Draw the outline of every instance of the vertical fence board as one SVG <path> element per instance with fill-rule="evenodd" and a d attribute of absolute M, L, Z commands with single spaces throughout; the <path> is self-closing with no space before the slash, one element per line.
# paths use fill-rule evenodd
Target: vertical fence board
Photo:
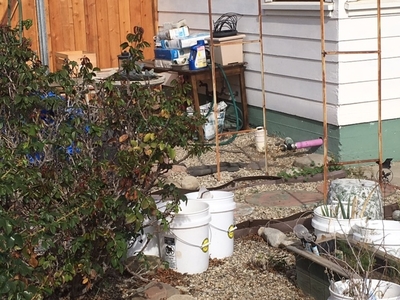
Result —
<path fill-rule="evenodd" d="M 1 24 L 5 25 L 6 23 L 7 25 L 8 16 L 7 18 L 8 1 L 9 0 L 0 0 L 0 16 Z"/>
<path fill-rule="evenodd" d="M 117 67 L 117 56 L 120 52 L 120 43 L 126 40 L 126 34 L 132 31 L 134 26 L 142 26 L 145 31 L 144 39 L 152 45 L 150 49 L 145 49 L 145 55 L 146 59 L 154 58 L 153 45 L 152 41 L 157 29 L 157 15 L 156 6 L 157 0 L 44 0 L 47 19 L 46 24 L 50 67 L 53 71 L 55 52 L 64 51 L 82 50 L 96 53 L 98 66 L 102 68 Z M 39 53 L 39 41 L 36 12 L 36 0 L 22 0 L 23 19 L 32 19 L 34 25 L 23 34 L 32 40 L 32 48 Z M 0 0 L 0 19 L 4 25 L 7 21 L 7 0 Z M 19 20 L 17 1 L 12 1 L 13 16 L 12 21 L 12 26 L 17 25 Z"/>
<path fill-rule="evenodd" d="M 143 0 L 131 0 L 130 3 L 130 7 L 129 9 L 130 13 L 130 17 L 132 30 L 134 26 L 141 26 L 142 22 L 142 4 Z"/>
<path fill-rule="evenodd" d="M 154 38 L 156 28 L 155 27 L 155 23 L 153 19 L 153 13 L 154 1 L 152 0 L 147 0 L 142 2 L 142 11 L 141 15 L 142 17 L 142 21 L 141 26 L 145 29 L 144 34 L 144 39 L 152 45 L 153 43 L 153 36 Z M 146 48 L 144 52 L 144 55 L 146 59 L 151 59 L 154 57 L 154 53 L 153 48 Z"/>
<path fill-rule="evenodd" d="M 73 0 L 72 3 L 73 22 L 74 28 L 73 32 L 74 34 L 75 45 L 75 49 L 78 49 L 87 50 L 86 36 L 85 31 L 86 27 L 85 26 L 85 11 L 84 2 L 81 0 Z"/>
<path fill-rule="evenodd" d="M 25 37 L 30 39 L 32 43 L 32 48 L 36 50 L 37 50 L 38 55 L 40 55 L 38 47 L 39 42 L 38 39 L 39 39 L 38 34 L 37 22 L 33 22 L 33 26 L 27 31 L 23 32 Z M 24 11 L 23 9 L 23 20 L 31 19 L 32 20 L 36 20 L 36 7 L 35 2 L 28 2 Z M 17 10 L 15 14 L 15 18 L 18 23 L 19 20 L 19 12 L 17 7 Z"/>
<path fill-rule="evenodd" d="M 98 67 L 105 68 L 109 67 L 110 63 L 110 58 L 111 56 L 109 44 L 110 44 L 108 31 L 109 29 L 108 19 L 107 4 L 107 0 L 97 0 L 96 3 L 97 23 L 98 41 L 100 46 L 97 55 L 98 59 L 99 57 Z"/>
<path fill-rule="evenodd" d="M 63 48 L 62 41 L 64 38 L 62 34 L 63 31 L 61 22 L 59 22 L 59 16 L 61 13 L 61 8 L 59 4 L 55 1 L 49 1 L 48 4 L 49 4 L 48 8 L 49 14 L 49 22 L 52 26 L 47 29 L 51 36 L 52 50 L 55 52 L 59 51 L 64 50 Z"/>
<path fill-rule="evenodd" d="M 130 0 L 120 0 L 119 2 L 118 0 L 119 10 L 119 16 L 120 36 L 120 43 L 125 42 L 127 33 L 132 32 L 133 28 L 131 21 L 130 14 Z M 120 53 L 121 49 L 119 49 Z"/>
<path fill-rule="evenodd" d="M 87 51 L 95 53 L 98 55 L 99 51 L 99 45 L 97 28 L 97 24 L 98 20 L 97 21 L 96 6 L 96 0 L 89 0 L 85 1 L 85 19 L 86 29 L 87 47 Z M 97 56 L 98 68 L 100 63 L 100 58 L 98 57 Z"/>
<path fill-rule="evenodd" d="M 120 51 L 121 36 L 120 32 L 119 23 L 119 11 L 118 4 L 113 0 L 107 0 L 108 12 L 108 33 L 109 41 L 110 55 L 111 67 L 118 67 L 118 61 L 117 56 Z M 117 55 L 114 54 L 117 53 Z"/>
<path fill-rule="evenodd" d="M 60 6 L 59 10 L 60 14 L 58 16 L 56 22 L 60 22 L 62 27 L 62 32 L 57 33 L 63 36 L 61 41 L 63 50 L 71 51 L 75 49 L 74 28 L 74 23 L 72 12 L 72 0 L 59 0 Z"/>

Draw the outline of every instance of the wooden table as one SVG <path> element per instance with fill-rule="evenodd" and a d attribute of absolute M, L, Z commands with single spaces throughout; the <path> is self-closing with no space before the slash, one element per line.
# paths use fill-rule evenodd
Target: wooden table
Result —
<path fill-rule="evenodd" d="M 145 67 L 148 68 L 154 69 L 155 72 L 165 72 L 172 71 L 178 73 L 178 75 L 183 76 L 187 82 L 191 84 L 192 88 L 192 95 L 194 107 L 195 111 L 200 112 L 200 104 L 198 92 L 198 83 L 201 81 L 212 80 L 212 71 L 210 66 L 206 68 L 198 70 L 189 70 L 188 66 L 177 68 L 158 68 L 153 66 L 155 65 L 151 62 L 145 62 Z M 240 93 L 242 106 L 243 120 L 243 129 L 249 129 L 248 112 L 246 92 L 245 78 L 244 73 L 246 65 L 245 63 L 236 63 L 223 66 L 223 70 L 227 77 L 232 76 L 238 76 L 240 84 Z M 224 78 L 220 68 L 216 66 L 216 73 L 215 71 L 216 80 L 219 79 Z M 199 130 L 200 136 L 203 140 L 204 136 L 203 130 Z"/>

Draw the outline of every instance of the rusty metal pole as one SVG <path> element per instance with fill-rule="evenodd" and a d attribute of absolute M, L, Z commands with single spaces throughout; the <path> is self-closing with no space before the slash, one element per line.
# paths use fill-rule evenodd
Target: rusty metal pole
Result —
<path fill-rule="evenodd" d="M 377 48 L 378 46 L 377 53 L 377 60 L 378 72 L 377 76 L 378 84 L 378 141 L 379 163 L 379 181 L 381 189 L 383 184 L 382 181 L 382 166 L 383 156 L 382 133 L 382 86 L 381 88 L 382 75 L 381 64 L 382 56 L 381 49 L 382 51 L 381 42 L 381 0 L 377 0 Z"/>
<path fill-rule="evenodd" d="M 321 51 L 322 73 L 322 89 L 323 111 L 323 146 L 324 164 L 323 181 L 324 179 L 323 188 L 323 202 L 325 203 L 327 202 L 328 184 L 328 140 L 328 129 L 327 104 L 326 81 L 326 58 L 325 35 L 324 10 L 324 1 L 320 0 L 320 18 L 321 40 Z"/>
<path fill-rule="evenodd" d="M 214 58 L 215 56 L 213 36 L 213 32 L 212 11 L 212 0 L 208 0 L 209 27 L 210 35 L 210 45 L 209 43 L 210 48 L 211 60 L 212 78 L 213 100 L 214 113 L 215 127 L 215 140 L 216 154 L 217 176 L 217 180 L 219 181 L 221 180 L 220 167 L 220 147 L 219 143 L 218 124 L 218 110 L 216 81 L 216 77 L 215 62 Z"/>
<path fill-rule="evenodd" d="M 258 1 L 258 10 L 259 32 L 259 39 L 260 53 L 261 75 L 261 87 L 263 103 L 263 118 L 264 136 L 266 137 L 267 129 L 266 103 L 266 97 L 264 85 L 265 84 L 264 63 L 264 54 L 263 35 L 262 12 L 261 1 Z M 265 170 L 265 174 L 268 175 L 268 146 L 267 139 L 268 138 L 264 138 L 264 152 Z"/>

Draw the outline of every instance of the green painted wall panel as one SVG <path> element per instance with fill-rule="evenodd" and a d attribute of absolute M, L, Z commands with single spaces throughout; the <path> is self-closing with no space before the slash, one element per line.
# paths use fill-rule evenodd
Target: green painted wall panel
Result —
<path fill-rule="evenodd" d="M 295 142 L 300 141 L 315 139 L 323 136 L 323 124 L 320 122 L 274 111 L 270 110 L 267 110 L 266 119 L 267 117 L 267 128 L 268 134 L 284 138 L 288 136 L 292 138 Z M 329 152 L 331 156 L 338 158 L 340 148 L 339 131 L 338 126 L 328 126 L 328 136 Z M 250 122 L 252 127 L 261 126 L 263 123 L 262 109 L 254 107 L 249 107 L 249 119 L 254 122 Z M 318 153 L 323 153 L 323 148 L 322 146 L 315 150 Z"/>
<path fill-rule="evenodd" d="M 349 161 L 371 159 L 378 158 L 378 122 L 372 122 L 367 123 L 337 127 L 339 126 L 328 125 L 328 153 L 336 159 L 340 161 Z M 318 138 L 323 136 L 323 123 L 316 121 L 269 110 L 267 110 L 267 126 L 268 134 L 278 136 L 283 138 L 289 136 L 295 141 L 300 141 Z M 383 158 L 391 157 L 395 160 L 400 161 L 400 119 L 386 120 L 382 122 Z M 263 118 L 262 109 L 249 106 L 249 115 L 250 125 L 254 127 L 263 125 Z M 319 147 L 316 152 L 323 153 L 323 147 Z"/>
<path fill-rule="evenodd" d="M 378 148 L 378 122 L 373 122 L 369 123 L 366 123 L 354 125 L 344 126 L 340 128 L 341 139 L 343 147 L 341 150 L 342 155 L 342 159 L 348 161 L 364 159 L 374 159 L 379 157 Z M 383 156 L 384 159 L 388 157 L 394 158 L 396 160 L 400 160 L 400 119 L 394 119 L 392 120 L 386 120 L 382 122 L 382 134 Z"/>

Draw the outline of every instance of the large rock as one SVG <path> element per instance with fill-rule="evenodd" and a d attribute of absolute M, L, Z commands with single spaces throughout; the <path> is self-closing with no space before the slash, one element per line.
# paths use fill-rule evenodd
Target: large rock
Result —
<path fill-rule="evenodd" d="M 167 178 L 165 182 L 167 184 L 173 184 L 178 188 L 182 188 L 181 182 L 173 179 L 171 178 Z"/>
<path fill-rule="evenodd" d="M 182 189 L 191 190 L 193 190 L 194 191 L 199 189 L 199 182 L 197 178 L 193 176 L 185 176 L 182 180 L 181 185 Z"/>
<path fill-rule="evenodd" d="M 285 245 L 287 242 L 287 237 L 284 233 L 279 230 L 274 228 L 264 227 L 260 227 L 258 231 L 258 235 L 262 237 L 266 242 L 273 247 L 280 247 L 281 245 Z"/>

